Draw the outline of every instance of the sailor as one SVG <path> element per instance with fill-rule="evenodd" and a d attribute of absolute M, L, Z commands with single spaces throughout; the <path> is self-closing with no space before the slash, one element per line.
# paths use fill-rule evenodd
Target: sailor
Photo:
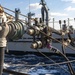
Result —
<path fill-rule="evenodd" d="M 6 14 L 5 14 L 2 6 L 0 6 L 0 75 L 2 75 L 3 68 L 4 58 L 4 52 L 7 42 L 6 37 L 9 31 L 8 25 L 6 24 L 7 18 L 6 19 Z"/>
<path fill-rule="evenodd" d="M 9 31 L 9 28 L 6 22 L 7 21 L 6 14 L 5 14 L 3 9 L 0 5 L 0 47 L 6 47 L 6 41 L 7 43 L 6 37 Z"/>

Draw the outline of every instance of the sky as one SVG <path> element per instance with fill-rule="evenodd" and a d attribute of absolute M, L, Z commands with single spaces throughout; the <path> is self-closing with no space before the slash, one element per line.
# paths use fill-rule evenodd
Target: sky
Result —
<path fill-rule="evenodd" d="M 49 17 L 50 19 L 55 18 L 55 20 L 63 20 L 69 18 L 74 18 L 75 16 L 75 0 L 45 0 L 46 3 L 49 9 Z M 14 8 L 19 8 L 22 14 L 28 15 L 26 14 L 30 11 L 32 11 L 30 12 L 35 13 L 35 17 L 40 17 L 41 15 L 40 16 L 41 10 L 40 12 L 41 6 L 40 4 L 39 6 L 39 4 L 41 0 L 0 0 L 0 4 L 4 7 L 8 8 L 12 10 L 16 9 Z M 29 11 L 29 6 L 30 8 L 30 9 Z"/>

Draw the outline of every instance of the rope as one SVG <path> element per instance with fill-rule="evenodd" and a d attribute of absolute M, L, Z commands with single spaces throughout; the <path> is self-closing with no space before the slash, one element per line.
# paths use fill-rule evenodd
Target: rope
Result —
<path fill-rule="evenodd" d="M 61 65 L 69 63 L 71 63 L 75 62 L 75 60 L 70 60 L 72 61 L 67 61 L 58 63 L 52 64 L 39 64 L 38 66 L 50 66 Z M 24 66 L 32 67 L 36 67 L 37 65 L 26 65 Z"/>
<path fill-rule="evenodd" d="M 65 58 L 68 62 L 69 60 L 66 56 L 66 55 L 61 52 L 59 52 L 61 51 L 55 48 L 52 48 L 51 50 L 56 53 L 59 54 L 64 57 L 64 60 Z M 74 75 L 75 73 L 74 74 L 74 69 L 72 67 L 71 63 L 67 63 L 69 71 L 70 71 L 71 75 Z M 50 49 L 49 48 L 49 50 L 50 50 Z"/>
<path fill-rule="evenodd" d="M 43 53 L 36 49 L 39 53 L 45 57 L 50 60 L 55 64 L 56 64 L 56 62 L 47 56 Z M 56 65 L 58 66 L 66 72 L 70 74 L 70 72 L 65 69 L 58 64 Z"/>

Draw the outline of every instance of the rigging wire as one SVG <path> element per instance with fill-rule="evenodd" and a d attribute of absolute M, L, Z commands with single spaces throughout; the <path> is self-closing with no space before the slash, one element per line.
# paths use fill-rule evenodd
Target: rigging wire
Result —
<path fill-rule="evenodd" d="M 68 61 L 69 61 L 68 57 L 66 55 L 65 48 L 63 44 L 62 46 L 62 52 L 59 51 L 62 56 Z M 71 63 L 67 63 L 68 68 L 70 72 L 72 75 L 75 74 L 74 71 L 74 70 Z M 64 36 L 62 34 L 62 43 L 64 43 Z"/>
<path fill-rule="evenodd" d="M 55 64 L 56 62 L 43 53 L 36 49 L 39 53 L 45 57 L 50 60 Z M 68 73 L 70 73 L 70 72 L 66 70 L 58 64 L 56 65 L 58 66 Z"/>
<path fill-rule="evenodd" d="M 75 62 L 75 60 L 71 60 L 71 61 L 59 62 L 60 63 L 50 64 L 39 64 L 38 66 L 51 66 L 57 65 L 61 65 L 69 63 L 71 63 Z M 24 66 L 30 66 L 28 67 L 32 66 L 30 67 L 35 67 L 38 65 L 27 65 L 27 64 Z"/>
<path fill-rule="evenodd" d="M 64 45 L 62 45 L 62 50 L 63 54 L 67 55 L 66 54 Z M 62 43 L 64 43 L 64 37 L 65 36 L 61 35 L 62 41 Z"/>
<path fill-rule="evenodd" d="M 4 11 L 4 13 L 6 13 L 8 15 L 14 17 L 12 18 L 16 18 L 14 16 Z"/>
<path fill-rule="evenodd" d="M 55 65 L 56 63 L 56 62 L 47 56 L 43 53 L 41 52 L 37 49 L 36 49 L 38 52 L 49 60 L 51 60 Z M 65 69 L 58 64 L 56 65 L 58 66 L 66 72 L 70 74 L 70 72 Z"/>
<path fill-rule="evenodd" d="M 52 51 L 51 50 L 56 53 L 61 55 L 62 56 L 68 61 L 70 60 L 68 58 L 64 53 L 60 52 L 61 51 L 55 48 L 53 48 L 48 50 Z M 71 74 L 72 75 L 74 75 L 75 73 L 73 68 L 71 64 L 72 63 L 67 63 L 69 70 Z"/>
<path fill-rule="evenodd" d="M 18 19 L 19 20 L 23 22 L 25 24 L 26 24 L 28 23 L 24 21 L 26 20 Z M 15 17 L 14 16 L 6 12 L 5 11 L 6 14 L 13 17 L 14 19 Z"/>
<path fill-rule="evenodd" d="M 16 12 L 12 10 L 5 7 L 2 7 L 5 9 L 11 12 L 15 13 Z M 18 14 L 24 17 L 28 18 L 29 17 L 23 14 L 20 13 Z M 31 18 L 31 20 L 36 20 L 33 18 Z"/>
<path fill-rule="evenodd" d="M 73 75 L 75 74 L 74 70 L 71 63 L 67 63 L 70 73 Z M 68 62 L 69 60 L 66 55 L 61 52 L 60 53 Z"/>

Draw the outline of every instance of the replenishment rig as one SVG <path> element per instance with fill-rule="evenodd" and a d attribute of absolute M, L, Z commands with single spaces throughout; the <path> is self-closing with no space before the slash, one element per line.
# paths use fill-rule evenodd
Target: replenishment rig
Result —
<path fill-rule="evenodd" d="M 58 54 L 64 57 L 64 59 L 66 59 L 69 70 L 71 75 L 75 75 L 74 68 L 73 70 L 71 63 L 69 63 L 73 61 L 69 61 L 69 60 L 66 55 L 67 54 L 75 54 L 75 48 L 74 50 L 75 44 L 74 42 L 75 40 L 73 36 L 74 36 L 74 30 L 72 26 L 68 26 L 67 28 L 66 24 L 67 26 L 65 19 L 64 22 L 63 27 L 61 27 L 62 23 L 61 24 L 61 20 L 59 20 L 60 30 L 57 30 L 51 27 L 50 28 L 49 18 L 49 14 L 48 12 L 49 10 L 47 6 L 45 1 L 43 0 L 41 0 L 41 3 L 40 4 L 42 5 L 41 10 L 41 16 L 38 22 L 38 18 L 33 18 L 30 16 L 34 15 L 30 12 L 29 11 L 28 16 L 24 15 L 20 13 L 19 9 L 15 9 L 15 11 L 13 11 L 7 8 L 0 6 L 0 73 L 1 73 L 0 75 L 2 75 L 3 65 L 2 67 L 4 60 L 4 49 L 8 49 L 6 48 L 7 46 L 9 50 L 9 54 L 11 52 L 15 53 L 18 52 L 20 53 L 21 51 L 24 52 L 31 52 L 29 53 L 37 52 L 45 56 L 43 53 L 53 53 Z M 23 16 L 29 19 L 27 20 L 29 21 L 24 21 L 20 19 L 19 20 L 19 15 Z M 3 9 L 8 10 L 16 14 L 14 15 L 16 16 L 13 16 L 10 14 L 4 11 L 5 10 Z M 14 72 L 6 70 L 6 72 L 9 72 L 17 74 L 19 73 L 15 72 Z M 33 25 L 31 24 L 31 20 L 33 20 Z M 53 25 L 54 27 L 54 23 L 53 21 Z M 30 45 L 30 49 L 29 47 Z M 54 64 L 56 64 L 55 62 Z M 22 75 L 21 73 L 20 75 Z M 54 22 L 54 19 L 53 20 Z M 69 22 L 69 19 L 68 20 Z M 5 69 L 4 70 L 5 72 Z"/>

